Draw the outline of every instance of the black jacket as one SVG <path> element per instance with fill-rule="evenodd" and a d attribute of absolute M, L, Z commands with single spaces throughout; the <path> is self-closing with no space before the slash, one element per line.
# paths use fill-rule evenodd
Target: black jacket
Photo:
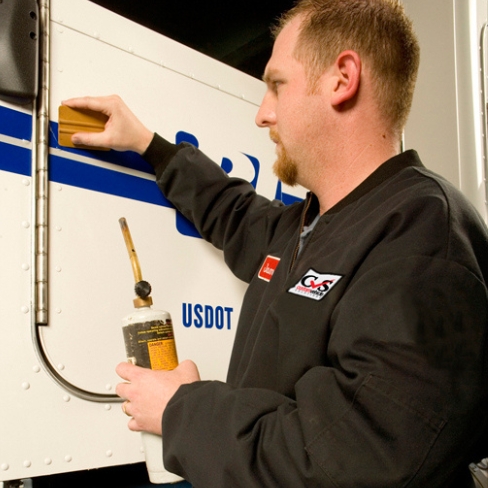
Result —
<path fill-rule="evenodd" d="M 249 283 L 239 322 L 227 382 L 203 381 L 181 387 L 168 405 L 163 418 L 164 461 L 167 468 L 189 480 L 196 488 L 263 487 L 318 487 L 365 488 L 469 486 L 468 464 L 487 455 L 487 314 L 488 240 L 485 225 L 466 199 L 446 181 L 425 169 L 413 150 L 387 161 L 355 190 L 319 219 L 314 231 L 297 257 L 297 246 L 302 227 L 318 213 L 318 203 L 312 194 L 304 201 L 287 207 L 257 195 L 249 183 L 229 177 L 192 145 L 173 146 L 156 136 L 144 157 L 156 168 L 157 182 L 166 197 L 195 225 L 203 237 L 224 251 L 225 261 L 236 276 Z M 276 269 L 272 275 L 263 265 L 269 256 Z"/>

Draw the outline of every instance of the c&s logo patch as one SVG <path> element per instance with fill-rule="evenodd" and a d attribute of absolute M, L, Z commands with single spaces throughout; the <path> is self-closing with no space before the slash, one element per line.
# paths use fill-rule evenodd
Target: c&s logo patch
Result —
<path fill-rule="evenodd" d="M 311 268 L 299 281 L 296 285 L 289 289 L 287 292 L 315 300 L 321 300 L 338 282 L 342 277 L 342 275 L 328 274 L 321 274 Z"/>

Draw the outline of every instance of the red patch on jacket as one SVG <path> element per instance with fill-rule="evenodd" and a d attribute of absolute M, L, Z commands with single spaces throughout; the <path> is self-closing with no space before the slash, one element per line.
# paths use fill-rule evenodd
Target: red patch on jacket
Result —
<path fill-rule="evenodd" d="M 258 277 L 263 280 L 269 282 L 271 279 L 280 261 L 280 258 L 268 255 L 265 260 L 258 274 Z"/>

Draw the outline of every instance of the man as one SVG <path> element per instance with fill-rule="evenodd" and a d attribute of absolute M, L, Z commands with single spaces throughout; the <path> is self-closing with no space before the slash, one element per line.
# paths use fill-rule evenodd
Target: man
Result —
<path fill-rule="evenodd" d="M 191 145 L 174 146 L 143 126 L 117 97 L 71 99 L 66 105 L 103 111 L 110 117 L 103 134 L 74 134 L 72 142 L 139 151 L 155 168 L 157 182 L 166 197 L 196 225 L 202 236 L 224 251 L 225 260 L 235 274 L 248 283 L 226 383 L 199 380 L 197 367 L 188 360 L 171 372 L 153 372 L 122 363 L 116 370 L 128 383 L 118 385 L 132 429 L 163 433 L 165 466 L 198 487 L 463 487 L 470 486 L 468 463 L 483 458 L 487 426 L 486 350 L 488 242 L 485 225 L 464 198 L 447 182 L 425 169 L 413 150 L 400 154 L 400 136 L 410 107 L 418 64 L 418 46 L 410 23 L 397 0 L 303 0 L 282 19 L 264 78 L 268 88 L 256 118 L 257 125 L 268 128 L 277 150 L 276 174 L 288 184 L 300 183 L 311 191 L 304 202 L 285 207 L 257 195 L 249 183 L 229 177 Z M 274 274 L 269 281 L 259 277 L 264 262 L 273 264 Z"/>

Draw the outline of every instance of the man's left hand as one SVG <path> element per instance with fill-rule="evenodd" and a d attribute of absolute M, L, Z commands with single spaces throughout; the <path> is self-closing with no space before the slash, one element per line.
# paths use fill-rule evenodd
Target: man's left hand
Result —
<path fill-rule="evenodd" d="M 123 411 L 131 418 L 128 424 L 129 429 L 135 431 L 145 431 L 162 435 L 162 419 L 165 408 L 169 401 L 181 385 L 200 380 L 198 369 L 193 361 L 187 360 L 181 363 L 173 371 L 156 371 L 126 363 L 120 363 L 116 368 L 117 374 L 127 382 L 117 384 L 116 394 L 126 400 L 123 405 Z"/>

